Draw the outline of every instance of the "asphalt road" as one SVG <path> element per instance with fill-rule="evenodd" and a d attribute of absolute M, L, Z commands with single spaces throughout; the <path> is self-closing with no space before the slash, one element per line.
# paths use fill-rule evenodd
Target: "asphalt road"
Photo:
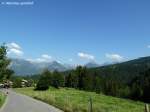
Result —
<path fill-rule="evenodd" d="M 57 109 L 54 107 L 40 101 L 34 99 L 30 97 L 23 95 L 17 93 L 12 91 L 13 90 L 9 90 L 9 93 L 5 102 L 5 103 L 0 110 L 0 112 L 62 112 L 61 110 Z"/>

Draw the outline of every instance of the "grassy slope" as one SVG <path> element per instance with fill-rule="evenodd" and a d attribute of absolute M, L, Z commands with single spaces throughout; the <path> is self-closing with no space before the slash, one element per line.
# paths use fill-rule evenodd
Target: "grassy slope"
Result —
<path fill-rule="evenodd" d="M 1 107 L 5 100 L 6 96 L 4 94 L 0 92 L 0 107 Z"/>
<path fill-rule="evenodd" d="M 23 88 L 19 89 L 16 89 L 16 91 L 30 96 L 48 103 L 57 107 L 67 112 L 87 112 L 88 108 L 88 101 L 90 96 L 92 97 L 93 101 L 93 112 L 143 112 L 144 110 L 144 104 L 140 102 L 134 102 L 134 101 L 117 98 L 112 97 L 110 96 L 106 96 L 101 94 L 97 94 L 92 92 L 86 92 L 73 89 L 62 88 L 58 90 L 58 89 L 51 88 L 47 91 L 33 91 L 33 88 Z"/>

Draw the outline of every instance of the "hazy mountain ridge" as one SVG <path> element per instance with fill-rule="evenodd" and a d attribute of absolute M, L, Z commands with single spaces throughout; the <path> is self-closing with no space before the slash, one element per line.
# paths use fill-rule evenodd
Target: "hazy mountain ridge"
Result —
<path fill-rule="evenodd" d="M 125 79 L 129 79 L 127 78 L 140 74 L 138 73 L 143 71 L 148 67 L 150 67 L 150 56 L 147 57 L 144 57 L 128 61 L 120 63 L 112 64 L 100 64 L 102 65 L 95 63 L 97 62 L 90 62 L 84 65 L 86 67 L 91 71 L 96 71 L 100 74 L 103 75 L 116 75 L 120 77 L 123 77 Z M 17 75 L 28 75 L 37 74 L 41 73 L 44 69 L 47 69 L 51 71 L 57 70 L 60 71 L 65 71 L 70 70 L 75 68 L 76 67 L 68 64 L 63 64 L 56 61 L 48 62 L 42 62 L 38 63 L 29 61 L 24 59 L 11 59 L 12 61 L 10 67 L 13 71 L 14 70 Z"/>
<path fill-rule="evenodd" d="M 11 63 L 9 67 L 13 70 L 14 70 L 16 75 L 30 75 L 37 74 L 41 73 L 44 69 L 47 69 L 51 71 L 57 70 L 60 71 L 65 71 L 70 70 L 75 68 L 75 66 L 68 64 L 63 64 L 56 61 L 48 62 L 33 62 L 28 60 L 22 59 L 11 59 Z M 92 68 L 100 66 L 100 65 L 95 62 L 90 62 L 84 65 L 84 66 L 88 68 Z"/>
<path fill-rule="evenodd" d="M 102 65 L 95 63 L 97 62 L 90 62 L 84 65 L 84 66 L 88 68 L 93 68 L 101 66 Z"/>
<path fill-rule="evenodd" d="M 15 73 L 15 74 L 20 75 L 28 75 L 37 74 L 41 73 L 44 69 L 47 69 L 51 71 L 57 70 L 60 71 L 64 71 L 72 69 L 72 67 L 68 65 L 68 66 L 62 64 L 56 61 L 48 62 L 42 62 L 38 63 L 29 61 L 24 59 L 11 59 L 12 62 L 11 63 L 9 67 L 16 72 Z"/>

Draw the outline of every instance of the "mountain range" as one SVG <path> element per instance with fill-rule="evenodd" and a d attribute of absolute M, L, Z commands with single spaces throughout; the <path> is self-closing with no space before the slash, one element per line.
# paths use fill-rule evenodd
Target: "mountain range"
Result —
<path fill-rule="evenodd" d="M 68 64 L 63 64 L 56 61 L 48 62 L 33 62 L 28 60 L 22 59 L 11 59 L 11 63 L 9 67 L 10 69 L 14 70 L 15 74 L 18 75 L 30 75 L 37 74 L 41 73 L 44 69 L 48 69 L 50 71 L 55 71 L 53 70 L 61 71 L 65 71 L 70 70 L 75 68 L 76 67 Z M 88 68 L 92 68 L 100 66 L 100 65 L 94 62 L 90 62 L 84 65 L 85 66 Z"/>
<path fill-rule="evenodd" d="M 11 59 L 11 63 L 9 67 L 10 69 L 14 70 L 15 74 L 18 75 L 30 75 L 37 74 L 41 73 L 44 69 L 47 69 L 51 71 L 57 70 L 60 71 L 64 71 L 68 70 L 73 69 L 73 67 L 69 65 L 65 64 L 62 64 L 56 61 L 48 62 L 33 62 L 23 59 Z"/>
<path fill-rule="evenodd" d="M 90 62 L 84 65 L 85 66 L 87 67 L 89 71 L 96 72 L 101 75 L 104 76 L 115 76 L 123 78 L 125 80 L 127 80 L 133 76 L 133 77 L 143 71 L 147 68 L 150 67 L 150 56 L 146 57 L 144 57 L 128 61 L 120 63 L 105 63 L 100 65 L 95 62 Z M 52 71 L 56 70 L 61 72 L 69 70 L 75 69 L 75 66 L 74 66 L 67 64 L 63 64 L 56 61 L 48 62 L 32 62 L 28 60 L 22 59 L 11 59 L 10 69 L 14 70 L 15 74 L 18 75 L 30 75 L 37 74 L 41 73 L 44 69 L 48 69 L 48 70 Z"/>

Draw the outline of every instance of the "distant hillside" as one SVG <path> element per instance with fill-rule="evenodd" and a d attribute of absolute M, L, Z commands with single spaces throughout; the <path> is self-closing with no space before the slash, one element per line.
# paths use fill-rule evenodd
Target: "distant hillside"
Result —
<path fill-rule="evenodd" d="M 135 78 L 133 77 L 140 75 L 138 74 L 144 71 L 148 69 L 146 68 L 150 68 L 150 56 L 148 57 L 144 57 L 137 59 L 136 59 L 129 61 L 121 63 L 105 66 L 94 68 L 89 69 L 90 72 L 96 72 L 100 75 L 105 77 L 109 77 L 108 76 L 121 79 L 123 81 L 127 82 L 131 81 L 131 79 Z"/>
<path fill-rule="evenodd" d="M 31 62 L 27 60 L 21 59 L 11 59 L 11 61 L 12 61 L 10 66 L 9 67 L 16 72 L 15 73 L 15 74 L 20 75 L 28 75 L 37 74 L 41 73 L 44 69 L 47 69 L 51 71 L 57 70 L 60 71 L 64 71 L 72 69 L 72 67 L 68 65 L 64 65 L 60 63 L 56 62 L 58 61 L 46 62 L 37 63 L 35 62 Z"/>
<path fill-rule="evenodd" d="M 95 62 L 90 62 L 84 65 L 84 66 L 88 68 L 93 68 L 101 66 Z"/>

